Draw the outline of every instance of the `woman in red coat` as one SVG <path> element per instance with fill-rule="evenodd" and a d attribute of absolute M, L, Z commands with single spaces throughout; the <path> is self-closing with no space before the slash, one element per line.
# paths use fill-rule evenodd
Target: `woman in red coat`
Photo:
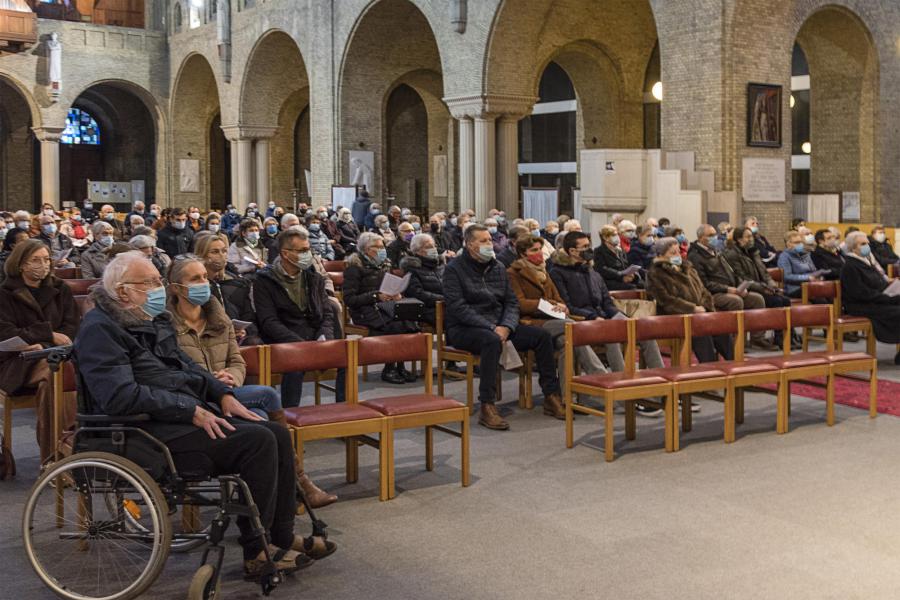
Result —
<path fill-rule="evenodd" d="M 71 344 L 80 323 L 79 310 L 68 286 L 51 274 L 51 258 L 46 245 L 36 238 L 17 243 L 4 265 L 6 279 L 0 287 L 0 341 L 19 336 L 33 350 L 59 345 Z M 52 428 L 53 399 L 50 371 L 45 361 L 24 362 L 18 351 L 0 353 L 0 392 L 8 395 L 34 392 L 37 397 L 37 435 L 42 463 L 52 458 L 56 442 Z M 65 406 L 62 420 L 64 428 L 74 421 L 74 406 Z"/>

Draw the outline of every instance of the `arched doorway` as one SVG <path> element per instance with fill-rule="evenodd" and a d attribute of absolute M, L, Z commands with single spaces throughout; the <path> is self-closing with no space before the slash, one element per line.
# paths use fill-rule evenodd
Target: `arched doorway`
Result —
<path fill-rule="evenodd" d="M 386 142 L 387 146 L 386 169 L 386 185 L 400 206 L 408 207 L 421 213 L 428 198 L 428 116 L 424 102 L 417 92 L 407 84 L 401 84 L 394 89 L 388 97 L 386 109 Z"/>
<path fill-rule="evenodd" d="M 31 112 L 28 101 L 15 86 L 0 77 L 0 207 L 4 210 L 34 210 L 39 204 L 40 193 L 38 167 L 40 161 L 36 158 L 38 147 L 31 129 L 33 125 Z"/>

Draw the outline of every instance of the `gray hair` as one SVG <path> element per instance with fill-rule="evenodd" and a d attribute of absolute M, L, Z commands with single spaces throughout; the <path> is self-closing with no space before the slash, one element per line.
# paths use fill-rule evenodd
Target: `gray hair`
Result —
<path fill-rule="evenodd" d="M 129 245 L 136 249 L 141 249 L 149 247 L 152 247 L 156 245 L 156 240 L 152 237 L 148 235 L 135 235 L 128 241 Z"/>
<path fill-rule="evenodd" d="M 856 231 L 847 235 L 845 239 L 845 246 L 847 253 L 853 252 L 860 246 L 862 242 L 868 240 L 867 235 L 861 231 Z"/>
<path fill-rule="evenodd" d="M 95 239 L 102 235 L 102 234 L 108 230 L 111 232 L 113 231 L 113 227 L 108 223 L 104 221 L 95 221 L 91 226 L 91 231 Z"/>
<path fill-rule="evenodd" d="M 701 238 L 702 237 L 706 234 L 707 229 L 713 227 L 709 224 L 701 224 L 697 229 L 696 233 L 697 239 Z"/>
<path fill-rule="evenodd" d="M 663 237 L 655 242 L 654 247 L 654 251 L 656 256 L 663 256 L 671 247 L 679 245 L 679 242 L 673 237 Z"/>
<path fill-rule="evenodd" d="M 361 233 L 357 241 L 357 247 L 360 254 L 365 254 L 375 241 L 383 241 L 383 237 L 373 232 L 365 232 Z"/>
<path fill-rule="evenodd" d="M 296 220 L 299 224 L 299 217 L 292 213 L 285 213 L 281 218 L 280 224 L 283 229 L 287 229 L 287 224 L 289 221 Z"/>
<path fill-rule="evenodd" d="M 497 226 L 498 224 L 497 220 L 493 217 L 488 217 L 488 218 L 484 220 L 484 225 L 487 226 Z"/>
<path fill-rule="evenodd" d="M 412 252 L 417 254 L 425 245 L 428 241 L 434 242 L 434 240 L 429 234 L 425 233 L 419 233 L 412 238 L 410 242 L 410 249 Z"/>
<path fill-rule="evenodd" d="M 373 219 L 374 223 L 379 226 L 383 223 L 387 223 L 388 219 L 387 215 L 383 214 L 380 214 Z"/>
<path fill-rule="evenodd" d="M 117 254 L 107 265 L 104 270 L 102 278 L 102 285 L 104 290 L 113 298 L 117 298 L 118 291 L 118 287 L 124 280 L 126 272 L 136 263 L 147 264 L 148 257 L 139 251 L 135 250 L 129 251 Z"/>

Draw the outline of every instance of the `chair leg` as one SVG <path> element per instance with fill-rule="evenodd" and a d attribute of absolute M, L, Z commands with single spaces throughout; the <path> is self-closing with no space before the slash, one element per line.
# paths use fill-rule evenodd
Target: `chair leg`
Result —
<path fill-rule="evenodd" d="M 673 393 L 670 390 L 664 398 L 664 403 L 665 421 L 664 425 L 665 429 L 665 448 L 667 452 L 675 452 L 679 450 L 679 439 L 677 419 L 677 404 L 675 401 Z"/>
<path fill-rule="evenodd" d="M 843 339 L 845 331 L 840 328 L 836 328 L 834 334 L 834 339 L 835 349 L 838 353 L 843 351 Z"/>
<path fill-rule="evenodd" d="M 321 405 L 321 387 L 320 389 L 321 371 L 315 371 L 314 379 L 315 383 L 314 382 L 315 398 L 315 405 Z"/>
<path fill-rule="evenodd" d="M 636 410 L 634 402 L 627 402 L 625 405 L 625 439 L 631 441 L 636 439 Z"/>
<path fill-rule="evenodd" d="M 11 450 L 11 440 L 12 418 L 12 404 L 10 398 L 4 395 L 3 397 L 4 411 L 4 421 L 3 426 L 4 442 L 4 446 L 7 450 Z"/>
<path fill-rule="evenodd" d="M 393 421 L 389 418 L 383 418 L 379 441 L 379 474 L 380 492 L 379 499 L 383 502 L 395 497 L 393 443 Z M 352 439 L 354 448 L 359 448 L 355 438 L 349 438 Z"/>
<path fill-rule="evenodd" d="M 437 383 L 438 395 L 442 397 L 444 396 L 444 370 L 446 366 L 445 363 L 440 355 L 438 355 L 437 362 Z"/>
<path fill-rule="evenodd" d="M 368 377 L 368 366 L 363 366 L 362 369 L 362 380 L 367 383 Z"/>
<path fill-rule="evenodd" d="M 867 352 L 870 356 L 877 357 L 876 350 L 876 339 L 873 330 L 869 329 L 866 333 L 866 344 Z"/>
<path fill-rule="evenodd" d="M 358 480 L 358 442 L 355 437 L 345 438 L 346 452 L 346 479 L 348 483 L 356 483 Z"/>
<path fill-rule="evenodd" d="M 744 407 L 745 403 L 744 402 L 745 391 L 743 388 L 736 390 L 735 403 L 735 424 L 740 425 L 744 423 L 744 413 L 745 411 Z"/>
<path fill-rule="evenodd" d="M 804 327 L 802 331 L 802 352 L 808 352 L 809 342 L 809 335 L 810 329 L 805 327 Z"/>
<path fill-rule="evenodd" d="M 470 452 L 469 446 L 470 424 L 468 417 L 464 417 L 461 422 L 461 480 L 462 486 L 467 488 L 470 484 L 470 462 L 469 458 Z"/>
<path fill-rule="evenodd" d="M 790 392 L 790 382 L 783 374 L 777 392 L 776 419 L 776 432 L 779 434 L 787 433 L 788 427 L 788 414 L 787 405 Z"/>
<path fill-rule="evenodd" d="M 566 448 L 572 448 L 574 444 L 574 439 L 573 422 L 574 418 L 573 405 L 573 397 L 570 386 L 566 385 L 564 392 L 564 397 L 566 421 Z"/>
<path fill-rule="evenodd" d="M 425 428 L 425 432 L 426 458 L 426 471 L 433 471 L 433 429 L 430 425 Z"/>
<path fill-rule="evenodd" d="M 682 431 L 686 433 L 692 430 L 691 396 L 688 394 L 678 394 L 678 397 L 681 404 L 682 427 Z"/>
<path fill-rule="evenodd" d="M 474 366 L 471 361 L 467 361 L 466 368 L 467 403 L 470 415 L 475 413 L 474 396 Z"/>
<path fill-rule="evenodd" d="M 605 414 L 604 418 L 605 422 L 605 458 L 608 463 L 614 460 L 614 402 L 611 397 L 606 397 L 605 402 Z"/>
<path fill-rule="evenodd" d="M 877 361 L 873 360 L 872 370 L 870 376 L 870 387 L 869 410 L 869 414 L 870 418 L 877 418 Z"/>
<path fill-rule="evenodd" d="M 735 387 L 732 381 L 729 380 L 726 390 L 724 401 L 724 443 L 733 443 L 736 437 L 735 416 Z"/>
<path fill-rule="evenodd" d="M 829 372 L 826 381 L 826 422 L 828 426 L 833 426 L 835 422 L 835 409 L 834 405 L 835 395 L 835 391 L 834 387 L 836 378 L 834 372 Z"/>

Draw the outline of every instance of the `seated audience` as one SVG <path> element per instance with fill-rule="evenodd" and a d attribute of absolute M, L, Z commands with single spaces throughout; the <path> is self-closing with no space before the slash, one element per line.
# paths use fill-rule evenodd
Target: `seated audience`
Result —
<path fill-rule="evenodd" d="M 649 269 L 655 257 L 654 250 L 654 244 L 656 239 L 655 234 L 656 227 L 649 225 L 644 225 L 640 229 L 636 238 L 632 240 L 627 255 L 630 264 L 641 267 L 645 272 Z"/>
<path fill-rule="evenodd" d="M 815 234 L 816 247 L 811 256 L 814 264 L 817 270 L 826 271 L 823 277 L 827 280 L 839 280 L 845 261 L 844 255 L 839 251 L 839 242 L 835 237 L 834 233 L 827 229 L 820 229 Z"/>
<path fill-rule="evenodd" d="M 744 226 L 752 232 L 755 245 L 759 251 L 760 259 L 769 266 L 775 266 L 779 252 L 772 246 L 764 235 L 760 231 L 758 219 L 752 216 L 745 220 Z"/>
<path fill-rule="evenodd" d="M 76 266 L 75 260 L 79 256 L 74 251 L 74 246 L 71 240 L 65 235 L 59 232 L 59 228 L 55 221 L 53 216 L 49 216 L 45 214 L 39 217 L 41 225 L 41 232 L 37 239 L 43 242 L 49 249 L 54 268 L 70 268 Z"/>
<path fill-rule="evenodd" d="M 234 270 L 243 275 L 251 274 L 267 266 L 267 250 L 260 242 L 260 231 L 259 222 L 253 218 L 247 218 L 240 223 L 238 236 L 228 249 L 227 260 Z"/>
<path fill-rule="evenodd" d="M 555 245 L 556 239 L 559 233 L 559 224 L 553 220 L 548 220 L 545 224 L 543 229 L 541 235 L 550 245 L 555 252 Z"/>
<path fill-rule="evenodd" d="M 392 243 L 387 246 L 387 255 L 392 265 L 400 265 L 404 257 L 413 256 L 410 246 L 411 241 L 416 234 L 412 224 L 404 221 L 398 227 L 396 239 Z"/>
<path fill-rule="evenodd" d="M 444 212 L 439 212 L 432 215 L 429 219 L 429 229 L 427 233 L 432 236 L 435 242 L 435 246 L 439 253 L 449 258 L 455 256 L 455 251 L 453 248 L 453 237 L 450 231 L 446 227 L 446 216 Z"/>
<path fill-rule="evenodd" d="M 443 289 L 442 282 L 445 265 L 444 259 L 438 251 L 433 236 L 426 234 L 417 234 L 411 240 L 409 244 L 411 255 L 403 257 L 399 264 L 401 270 L 411 275 L 408 287 L 405 293 L 406 297 L 419 300 L 424 304 L 422 321 L 435 326 L 435 307 L 437 302 L 443 300 Z"/>
<path fill-rule="evenodd" d="M 232 205 L 228 205 L 222 218 L 221 223 L 221 232 L 222 232 L 230 236 L 234 228 L 240 224 L 241 219 L 236 208 Z"/>
<path fill-rule="evenodd" d="M 0 284 L 5 278 L 5 272 L 3 269 L 5 262 L 11 254 L 16 244 L 26 240 L 30 239 L 27 231 L 17 228 L 7 229 L 5 237 L 3 238 L 2 251 L 0 251 Z"/>
<path fill-rule="evenodd" d="M 80 373 L 85 384 L 84 401 L 92 411 L 110 415 L 150 414 L 152 420 L 139 425 L 167 445 L 177 466 L 184 468 L 196 464 L 198 454 L 207 456 L 213 475 L 238 474 L 248 486 L 260 512 L 260 518 L 273 545 L 287 552 L 276 563 L 277 569 L 297 570 L 307 541 L 293 533 L 296 504 L 295 460 L 290 435 L 281 424 L 265 421 L 239 403 L 228 386 L 194 363 L 179 347 L 169 313 L 165 312 L 166 290 L 154 266 L 139 252 L 128 252 L 114 259 L 105 273 L 103 285 L 91 292 L 96 307 L 87 314 L 74 344 Z M 245 576 L 259 578 L 266 563 L 263 543 L 245 516 L 236 519 L 241 535 L 238 539 L 243 548 Z"/>
<path fill-rule="evenodd" d="M 633 290 L 643 286 L 643 280 L 640 273 L 624 273 L 630 265 L 626 253 L 621 247 L 622 239 L 616 227 L 611 225 L 602 226 L 600 231 L 601 243 L 594 251 L 593 256 L 595 270 L 600 274 L 609 290 Z"/>
<path fill-rule="evenodd" d="M 91 224 L 99 218 L 99 214 L 97 210 L 93 208 L 93 202 L 89 199 L 84 199 L 83 202 L 82 216 L 86 224 Z"/>
<path fill-rule="evenodd" d="M 518 258 L 518 254 L 516 250 L 516 243 L 519 237 L 531 237 L 524 226 L 512 226 L 509 230 L 509 234 L 507 238 L 507 245 L 496 257 L 499 262 L 503 264 L 505 268 L 509 268 Z"/>
<path fill-rule="evenodd" d="M 892 245 L 886 238 L 885 228 L 881 225 L 876 225 L 872 230 L 869 240 L 872 255 L 877 261 L 884 271 L 887 271 L 889 265 L 897 265 L 900 261 L 900 257 L 893 250 Z"/>
<path fill-rule="evenodd" d="M 157 245 L 172 258 L 184 254 L 191 252 L 193 245 L 193 240 L 194 234 L 193 230 L 187 227 L 188 216 L 183 208 L 177 207 L 172 209 L 168 216 L 168 223 L 158 231 Z"/>
<path fill-rule="evenodd" d="M 132 249 L 140 251 L 148 257 L 159 272 L 161 276 L 165 276 L 172 262 L 170 257 L 163 251 L 155 246 L 155 239 L 149 235 L 136 235 L 128 242 Z"/>
<path fill-rule="evenodd" d="M 403 295 L 390 296 L 379 292 L 385 273 L 390 272 L 391 264 L 388 260 L 383 238 L 374 233 L 366 232 L 360 235 L 358 242 L 358 252 L 348 259 L 348 266 L 344 273 L 343 297 L 348 309 L 353 324 L 367 327 L 370 335 L 387 335 L 417 332 L 416 324 L 403 321 L 394 320 L 389 303 L 401 300 Z M 396 384 L 415 381 L 415 376 L 405 369 L 404 363 L 390 363 L 385 365 L 381 376 L 383 381 Z"/>
<path fill-rule="evenodd" d="M 375 218 L 381 215 L 381 204 L 374 202 L 372 202 L 369 207 L 364 220 L 362 229 L 365 231 L 376 232 L 377 226 L 375 222 Z"/>
<path fill-rule="evenodd" d="M 382 237 L 386 246 L 394 242 L 397 238 L 392 230 L 391 230 L 389 221 L 387 215 L 380 214 L 373 219 L 374 227 L 373 232 L 376 233 Z"/>
<path fill-rule="evenodd" d="M 108 252 L 114 241 L 114 229 L 106 220 L 99 220 L 92 224 L 91 229 L 94 241 L 86 250 L 82 252 L 80 259 L 82 277 L 86 279 L 101 278 L 106 265 L 109 260 Z"/>
<path fill-rule="evenodd" d="M 802 224 L 796 227 L 796 231 L 802 236 L 804 247 L 809 253 L 813 253 L 817 246 L 814 235 L 811 230 Z"/>
<path fill-rule="evenodd" d="M 809 281 L 819 281 L 821 277 L 812 274 L 817 271 L 810 254 L 805 247 L 802 236 L 799 232 L 790 231 L 785 234 L 785 250 L 779 254 L 777 265 L 784 271 L 784 285 L 785 293 L 790 297 L 798 299 L 801 295 L 801 283 Z"/>
<path fill-rule="evenodd" d="M 280 230 L 279 225 L 279 220 L 274 217 L 266 217 L 263 223 L 263 227 L 260 231 L 259 242 L 259 246 L 265 249 L 266 257 L 266 262 L 270 263 L 278 253 L 276 237 Z"/>
<path fill-rule="evenodd" d="M 310 212 L 308 215 L 308 222 L 307 229 L 309 233 L 309 239 L 313 253 L 322 259 L 331 261 L 336 259 L 334 241 L 329 238 L 323 228 L 323 221 L 316 213 Z"/>
<path fill-rule="evenodd" d="M 336 240 L 346 256 L 356 251 L 356 245 L 360 234 L 360 230 L 353 218 L 349 209 L 341 208 L 338 212 L 338 238 Z"/>
<path fill-rule="evenodd" d="M 69 218 L 62 221 L 59 226 L 60 233 L 67 236 L 79 253 L 81 249 L 87 247 L 91 241 L 91 237 L 89 228 L 84 220 L 80 211 L 77 207 L 72 207 Z"/>
<path fill-rule="evenodd" d="M 211 212 L 207 214 L 205 221 L 204 230 L 213 233 L 218 233 L 221 229 L 221 216 L 216 212 Z"/>
<path fill-rule="evenodd" d="M 470 225 L 465 232 L 465 250 L 446 267 L 444 279 L 444 293 L 446 300 L 447 341 L 449 345 L 479 355 L 480 361 L 479 399 L 481 403 L 479 423 L 489 429 L 506 430 L 510 426 L 500 415 L 495 406 L 497 394 L 497 376 L 503 343 L 510 340 L 519 352 L 531 350 L 535 352 L 539 380 L 544 396 L 545 411 L 560 419 L 565 416 L 553 352 L 552 335 L 543 329 L 519 324 L 519 305 L 504 268 L 495 258 L 492 236 L 486 227 L 479 225 Z"/>
<path fill-rule="evenodd" d="M 197 236 L 195 247 L 195 255 L 203 261 L 206 267 L 212 295 L 222 304 L 229 317 L 252 323 L 244 331 L 236 333 L 239 342 L 248 345 L 254 345 L 261 342 L 256 324 L 256 315 L 251 298 L 252 286 L 250 280 L 244 278 L 231 268 L 227 261 L 228 238 L 223 233 L 211 234 Z"/>
<path fill-rule="evenodd" d="M 635 243 L 635 239 L 637 236 L 637 228 L 634 223 L 626 219 L 622 219 L 616 226 L 620 240 L 620 248 L 627 254 L 630 250 L 632 243 Z"/>
<path fill-rule="evenodd" d="M 841 274 L 842 301 L 845 314 L 866 317 L 871 320 L 876 339 L 881 342 L 895 345 L 900 343 L 900 296 L 890 296 L 884 293 L 889 283 L 881 271 L 877 269 L 869 241 L 864 233 L 856 231 L 846 236 L 847 259 Z M 894 360 L 895 365 L 900 365 L 900 352 L 896 352 Z"/>
<path fill-rule="evenodd" d="M 106 204 L 101 207 L 100 214 L 100 219 L 110 224 L 114 230 L 114 238 L 117 240 L 122 240 L 125 236 L 125 228 L 124 223 L 120 220 L 116 219 L 116 213 L 114 207 L 108 204 Z"/>
<path fill-rule="evenodd" d="M 0 340 L 19 337 L 29 346 L 28 350 L 39 350 L 47 347 L 70 344 L 79 326 L 80 318 L 79 310 L 68 285 L 52 274 L 52 263 L 47 246 L 39 239 L 18 242 L 3 266 L 6 277 L 0 289 Z M 46 360 L 27 362 L 20 358 L 18 352 L 0 352 L 0 389 L 6 394 L 34 393 L 37 398 L 37 414 L 36 431 L 42 465 L 53 458 L 56 448 L 53 430 L 53 404 L 52 379 Z M 61 423 L 65 428 L 74 422 L 74 405 L 67 402 L 62 407 Z"/>
<path fill-rule="evenodd" d="M 549 260 L 551 255 L 555 252 L 555 247 L 548 241 L 544 238 L 541 231 L 539 222 L 535 219 L 525 219 L 523 225 L 527 230 L 528 234 L 532 236 L 533 238 L 542 242 L 542 254 L 545 261 Z"/>
<path fill-rule="evenodd" d="M 199 208 L 195 206 L 190 206 L 188 209 L 188 218 L 187 227 L 191 229 L 195 233 L 205 229 L 205 222 L 201 215 Z"/>
<path fill-rule="evenodd" d="M 647 291 L 650 298 L 656 300 L 658 314 L 686 314 L 711 312 L 715 310 L 712 296 L 707 290 L 690 261 L 683 261 L 680 255 L 678 242 L 673 238 L 663 238 L 655 243 L 655 257 L 647 277 Z M 717 360 L 717 353 L 727 360 L 733 360 L 733 352 L 731 336 L 724 335 L 711 337 L 692 337 L 693 350 L 699 362 L 713 362 Z"/>
<path fill-rule="evenodd" d="M 710 245 L 715 248 L 719 252 L 724 252 L 727 246 L 727 243 L 730 238 L 732 227 L 730 223 L 726 222 L 720 222 L 717 226 L 717 233 L 715 237 L 710 239 Z"/>
<path fill-rule="evenodd" d="M 499 255 L 503 250 L 507 248 L 508 242 L 508 237 L 504 232 L 500 230 L 498 222 L 495 218 L 492 217 L 485 219 L 484 224 L 490 234 L 495 254 L 495 255 Z"/>

